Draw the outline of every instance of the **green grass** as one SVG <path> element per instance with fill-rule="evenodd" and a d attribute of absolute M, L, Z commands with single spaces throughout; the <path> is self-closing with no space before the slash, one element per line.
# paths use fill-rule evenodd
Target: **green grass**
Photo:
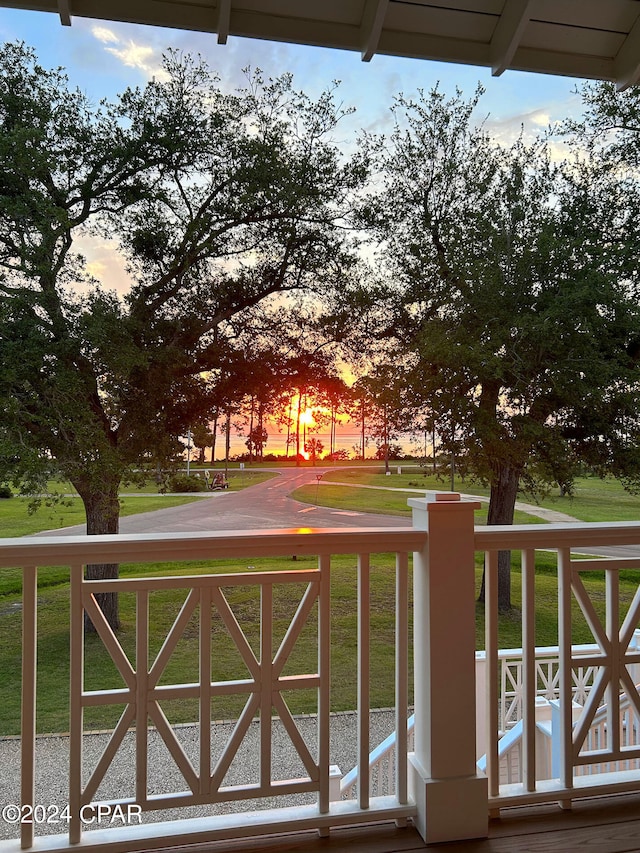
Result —
<path fill-rule="evenodd" d="M 229 484 L 230 491 L 237 491 L 266 481 L 278 476 L 277 473 L 255 470 L 229 470 L 227 477 Z"/>
<path fill-rule="evenodd" d="M 375 513 L 409 517 L 412 511 L 407 503 L 409 497 L 420 497 L 420 493 L 386 491 L 360 488 L 356 486 L 324 485 L 317 486 L 313 484 L 297 488 L 291 495 L 294 499 L 305 503 L 352 511 Z M 515 514 L 515 523 L 541 523 L 543 520 L 519 511 Z M 485 524 L 488 505 L 484 502 L 475 515 L 476 524 Z M 408 485 L 397 486 L 397 479 L 394 488 L 414 488 Z M 391 486 L 390 477 L 384 478 L 386 484 Z M 379 485 L 376 481 L 370 485 Z M 368 475 L 373 479 L 376 475 Z M 443 491 L 441 484 L 439 490 Z"/>
<path fill-rule="evenodd" d="M 60 502 L 50 505 L 44 504 L 33 514 L 29 514 L 29 502 L 27 498 L 14 497 L 9 499 L 0 500 L 0 529 L 2 538 L 26 536 L 39 532 L 58 529 L 85 523 L 85 513 L 81 500 L 77 498 L 65 498 L 64 503 Z M 121 517 L 184 504 L 199 499 L 195 497 L 186 497 L 174 495 L 156 496 L 124 496 L 121 501 Z"/>
<path fill-rule="evenodd" d="M 39 589 L 38 707 L 38 732 L 55 732 L 68 730 L 69 653 L 68 648 L 68 584 Z M 356 694 L 357 627 L 355 606 L 356 570 L 355 557 L 335 557 L 332 567 L 332 707 L 336 710 L 355 708 Z M 375 582 L 372 592 L 372 704 L 381 707 L 392 704 L 395 624 L 392 605 L 395 587 L 395 557 L 378 554 L 371 559 Z M 2 679 L 0 683 L 0 736 L 19 732 L 20 647 L 20 613 L 16 596 L 4 596 L 0 605 L 0 639 Z M 197 615 L 187 625 L 160 683 L 190 682 L 198 680 L 198 622 Z M 260 627 L 260 599 L 258 586 L 226 587 L 225 594 L 256 655 L 259 657 Z M 150 647 L 152 660 L 161 646 L 186 596 L 186 590 L 152 592 L 150 607 Z M 216 680 L 247 678 L 247 670 L 219 617 L 213 620 L 212 678 Z M 85 652 L 86 689 L 105 689 L 123 685 L 99 636 L 88 635 Z M 317 611 L 313 610 L 308 625 L 295 646 L 284 675 L 317 671 Z M 302 584 L 276 586 L 274 601 L 274 650 L 278 646 L 292 619 L 304 589 Z M 120 594 L 122 628 L 118 638 L 131 661 L 135 662 L 135 600 L 133 594 Z M 316 568 L 315 558 L 251 560 L 254 570 Z M 235 717 L 246 702 L 246 695 L 217 698 L 212 705 L 214 720 Z M 316 690 L 289 691 L 287 699 L 294 714 L 316 711 Z M 105 728 L 113 725 L 122 708 L 100 707 L 87 711 L 87 728 Z M 121 566 L 121 577 L 185 572 L 184 565 Z M 173 702 L 165 709 L 172 723 L 191 722 L 198 716 L 193 701 Z M 216 563 L 189 564 L 188 573 L 247 571 L 247 564 L 227 561 Z"/>
<path fill-rule="evenodd" d="M 38 732 L 55 732 L 68 730 L 68 584 L 59 582 L 56 586 L 39 590 Z M 335 557 L 332 564 L 332 709 L 342 710 L 355 708 L 357 646 L 355 557 Z M 375 555 L 372 561 L 371 619 L 372 707 L 387 707 L 393 705 L 395 564 L 392 555 Z M 0 683 L 0 735 L 19 732 L 20 638 L 20 613 L 17 596 L 4 596 L 0 605 L 0 643 L 3 677 Z M 554 555 L 542 553 L 538 555 L 536 583 L 536 645 L 557 645 L 557 585 Z M 198 619 L 196 613 L 185 629 L 160 684 L 198 681 Z M 257 586 L 225 587 L 228 601 L 256 656 L 260 654 L 260 600 Z M 154 659 L 186 596 L 186 590 L 152 592 L 150 599 L 150 660 Z M 247 678 L 247 670 L 219 618 L 213 617 L 212 678 L 220 681 Z M 100 637 L 88 634 L 85 655 L 86 688 L 92 690 L 123 686 Z M 316 672 L 316 614 L 314 610 L 283 674 Z M 303 585 L 277 586 L 274 598 L 275 650 L 292 618 L 303 591 Z M 127 592 L 120 597 L 122 628 L 118 638 L 133 664 L 135 660 L 135 598 Z M 499 619 L 499 645 L 504 648 L 521 647 L 521 625 L 518 611 Z M 314 558 L 251 560 L 251 568 L 259 570 L 316 568 Z M 121 567 L 122 577 L 186 572 L 183 564 L 147 564 Z M 241 709 L 247 696 L 229 696 L 212 701 L 213 719 L 232 719 Z M 122 708 L 103 706 L 87 711 L 86 727 L 98 729 L 111 727 Z M 194 701 L 168 702 L 164 708 L 171 723 L 190 722 L 198 717 Z M 314 690 L 288 691 L 287 700 L 294 714 L 316 711 Z M 604 578 L 590 573 L 585 583 L 601 620 L 605 616 Z M 226 561 L 214 565 L 205 562 L 188 565 L 188 573 L 247 571 L 246 563 Z M 574 602 L 572 641 L 576 643 L 593 642 L 591 633 Z M 621 613 L 625 613 L 638 585 L 637 572 L 621 577 Z M 520 604 L 519 555 L 515 554 L 512 581 L 514 605 Z M 484 610 L 477 604 L 477 648 L 484 648 Z M 475 575 L 479 589 L 482 570 L 478 562 Z"/>
<path fill-rule="evenodd" d="M 236 491 L 265 481 L 278 475 L 274 472 L 252 469 L 239 470 L 237 466 L 229 469 L 227 477 L 231 489 Z M 141 496 L 158 493 L 158 485 L 156 479 L 149 478 L 142 483 L 123 483 L 120 489 L 120 495 Z M 52 494 L 77 496 L 77 492 L 70 482 L 59 480 L 50 480 L 46 486 Z M 205 470 L 210 470 L 208 466 L 197 466 L 191 468 L 191 474 L 202 477 Z M 215 471 L 224 470 L 216 467 Z"/>
<path fill-rule="evenodd" d="M 317 486 L 313 484 L 303 486 L 295 490 L 290 496 L 304 503 L 354 511 L 378 513 L 393 515 L 406 515 L 410 514 L 407 504 L 408 493 L 400 493 L 368 490 L 335 485 L 323 485 Z"/>
<path fill-rule="evenodd" d="M 541 507 L 556 510 L 572 516 L 581 521 L 640 521 L 640 495 L 629 494 L 618 481 L 609 478 L 583 477 L 576 480 L 574 496 L 570 497 L 552 493 L 538 502 Z M 403 515 L 410 514 L 405 502 L 411 494 L 378 491 L 322 485 L 317 490 L 318 498 L 316 502 L 316 486 L 305 486 L 295 491 L 294 497 L 305 502 L 355 511 L 364 511 Z M 396 488 L 448 491 L 450 483 L 438 479 L 430 472 L 414 471 L 397 474 L 394 468 L 388 477 L 381 469 L 360 470 L 351 468 L 327 472 L 323 477 L 323 482 L 378 486 Z M 456 478 L 455 485 L 457 491 L 488 497 L 489 490 L 474 481 Z M 515 523 L 535 522 L 535 517 L 517 513 Z M 535 505 L 536 501 L 529 495 L 521 494 L 518 500 Z"/>
<path fill-rule="evenodd" d="M 39 532 L 58 529 L 84 523 L 85 515 L 81 500 L 75 496 L 75 491 L 69 483 L 59 482 L 50 482 L 49 487 L 53 493 L 70 496 L 58 501 L 43 500 L 39 509 L 34 513 L 29 513 L 29 499 L 16 496 L 8 499 L 0 499 L 0 538 L 27 536 Z M 191 495 L 155 494 L 148 494 L 157 491 L 156 484 L 149 482 L 141 488 L 129 485 L 121 489 L 121 517 L 182 505 L 211 496 L 210 492 L 195 493 Z M 229 471 L 229 487 L 231 491 L 237 491 L 265 481 L 277 475 L 262 471 L 237 471 Z M 0 579 L 0 595 L 2 592 L 2 583 Z"/>
<path fill-rule="evenodd" d="M 575 495 L 571 497 L 552 495 L 542 501 L 543 506 L 573 515 L 580 520 L 589 522 L 606 521 L 640 521 L 640 495 L 633 495 L 626 491 L 618 481 L 610 478 L 603 479 L 592 477 L 577 479 L 575 486 Z"/>

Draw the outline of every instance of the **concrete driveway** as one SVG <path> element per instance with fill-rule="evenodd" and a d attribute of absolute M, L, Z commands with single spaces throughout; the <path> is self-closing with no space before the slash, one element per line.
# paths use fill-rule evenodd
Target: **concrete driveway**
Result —
<path fill-rule="evenodd" d="M 310 527 L 315 528 L 342 527 L 371 527 L 410 526 L 410 518 L 332 509 L 303 504 L 288 497 L 292 491 L 302 485 L 316 485 L 316 476 L 334 468 L 279 468 L 276 477 L 238 492 L 217 492 L 185 505 L 120 518 L 120 533 L 192 532 L 207 531 L 267 529 Z M 87 532 L 84 524 L 48 532 L 45 535 L 77 535 Z"/>

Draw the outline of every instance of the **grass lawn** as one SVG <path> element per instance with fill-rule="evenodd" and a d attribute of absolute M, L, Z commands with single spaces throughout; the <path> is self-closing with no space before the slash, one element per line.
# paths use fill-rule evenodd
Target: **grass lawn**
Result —
<path fill-rule="evenodd" d="M 65 498 L 63 502 L 47 505 L 43 502 L 42 506 L 33 514 L 29 513 L 27 498 L 14 497 L 10 499 L 0 500 L 0 534 L 1 538 L 26 536 L 39 532 L 85 523 L 85 512 L 80 498 Z M 121 516 L 125 516 L 185 504 L 199 499 L 195 497 L 187 497 L 174 495 L 156 496 L 126 496 L 121 499 Z"/>
<path fill-rule="evenodd" d="M 58 583 L 40 590 L 39 605 L 38 694 L 40 704 L 37 723 L 39 732 L 55 732 L 68 730 L 68 583 Z M 332 570 L 332 646 L 333 706 L 336 710 L 355 708 L 357 644 L 355 609 L 355 557 L 335 558 Z M 384 707 L 392 703 L 394 660 L 394 618 L 392 605 L 395 587 L 395 557 L 377 554 L 371 562 L 375 580 L 372 591 L 372 706 Z M 19 732 L 20 640 L 21 614 L 17 595 L 0 598 L 0 736 Z M 196 616 L 187 625 L 160 683 L 187 682 L 198 679 L 198 621 Z M 256 655 L 260 657 L 259 587 L 229 587 L 224 592 Z M 152 659 L 159 650 L 186 595 L 186 590 L 153 592 L 150 607 L 150 646 Z M 213 621 L 212 679 L 224 680 L 247 677 L 247 670 L 219 618 Z M 99 637 L 89 634 L 86 643 L 86 688 L 93 689 L 123 686 Z M 314 608 L 309 624 L 294 649 L 284 675 L 317 671 L 317 612 Z M 297 608 L 303 589 L 303 584 L 277 586 L 274 601 L 275 626 L 274 649 L 278 646 Z M 122 628 L 118 638 L 131 660 L 135 660 L 135 599 L 133 594 L 120 594 Z M 290 559 L 251 560 L 256 570 L 316 568 L 316 559 L 299 557 L 295 563 Z M 115 722 L 122 708 L 102 707 L 87 710 L 86 723 L 89 728 L 106 728 Z M 173 701 L 164 708 L 172 723 L 192 721 L 197 718 L 197 707 L 193 701 Z M 238 714 L 247 698 L 232 696 L 213 701 L 213 719 L 228 719 Z M 295 713 L 316 711 L 316 690 L 290 691 L 286 698 Z M 151 565 L 121 566 L 121 576 L 185 572 L 185 565 Z M 228 561 L 212 563 L 189 564 L 188 573 L 247 571 L 247 565 Z M 40 571 L 45 584 L 47 571 L 59 572 L 55 569 Z"/>
<path fill-rule="evenodd" d="M 397 492 L 360 488 L 356 486 L 326 485 L 318 485 L 311 484 L 296 489 L 291 496 L 297 500 L 306 503 L 353 511 L 376 513 L 410 517 L 411 511 L 407 503 L 409 497 L 421 497 L 418 492 Z M 516 512 L 515 523 L 542 523 L 541 519 L 522 512 Z M 476 525 L 486 523 L 488 504 L 483 504 L 475 514 Z M 397 485 L 399 478 L 394 481 L 390 478 L 383 475 L 378 478 L 383 481 L 382 485 L 408 489 L 417 488 L 406 484 L 401 486 Z M 379 485 L 377 475 L 366 474 L 362 473 L 362 485 Z M 365 478 L 372 481 L 364 483 Z M 438 490 L 443 490 L 441 483 Z M 406 475 L 400 475 L 403 479 Z M 343 482 L 349 482 L 346 478 Z M 414 476 L 412 482 L 416 481 Z"/>
<path fill-rule="evenodd" d="M 543 506 L 562 511 L 588 522 L 607 521 L 640 521 L 640 495 L 633 495 L 626 491 L 619 482 L 611 478 L 603 479 L 592 477 L 576 480 L 574 497 L 562 497 L 558 495 L 549 496 L 542 502 Z"/>
<path fill-rule="evenodd" d="M 609 478 L 586 477 L 576 480 L 574 497 L 551 494 L 539 501 L 539 506 L 560 511 L 583 521 L 640 521 L 640 495 L 630 495 L 618 481 Z M 317 488 L 317 502 L 315 486 L 305 486 L 295 491 L 294 497 L 305 502 L 346 509 L 404 515 L 411 514 L 405 502 L 411 494 L 327 486 L 323 485 Z M 447 491 L 450 483 L 438 479 L 430 472 L 415 471 L 397 473 L 395 466 L 387 477 L 381 469 L 346 469 L 327 472 L 323 477 L 323 482 L 389 487 L 396 488 Z M 462 481 L 459 477 L 455 483 L 457 491 L 488 497 L 488 489 L 471 480 Z M 515 523 L 535 522 L 534 517 L 516 513 Z M 519 499 L 527 503 L 536 504 L 529 495 L 520 495 Z"/>

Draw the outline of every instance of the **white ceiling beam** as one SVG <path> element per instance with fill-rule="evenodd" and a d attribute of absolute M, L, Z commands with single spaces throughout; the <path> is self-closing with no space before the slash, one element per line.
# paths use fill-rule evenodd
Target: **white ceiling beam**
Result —
<path fill-rule="evenodd" d="M 525 28 L 530 19 L 532 0 L 505 0 L 503 10 L 496 27 L 490 44 L 490 57 L 493 76 L 499 76 L 510 66 L 523 34 Z"/>
<path fill-rule="evenodd" d="M 361 56 L 363 61 L 370 61 L 377 50 L 388 6 L 389 0 L 366 0 L 360 28 L 361 48 Z"/>
<path fill-rule="evenodd" d="M 618 90 L 622 91 L 627 88 L 638 83 L 640 79 L 640 12 L 634 24 L 614 60 L 615 77 Z"/>
<path fill-rule="evenodd" d="M 216 26 L 217 40 L 219 44 L 226 44 L 229 35 L 230 23 L 231 0 L 218 0 L 218 10 Z"/>
<path fill-rule="evenodd" d="M 58 11 L 61 23 L 64 26 L 71 26 L 71 13 L 70 11 L 69 0 L 57 0 Z"/>

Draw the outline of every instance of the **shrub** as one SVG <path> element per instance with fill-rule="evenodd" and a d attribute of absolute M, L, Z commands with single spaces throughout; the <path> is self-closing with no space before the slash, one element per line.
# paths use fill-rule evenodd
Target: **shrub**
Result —
<path fill-rule="evenodd" d="M 176 474 L 169 479 L 168 490 L 173 493 L 192 492 L 197 492 L 206 491 L 206 484 L 200 477 L 192 475 L 180 474 Z"/>
<path fill-rule="evenodd" d="M 13 496 L 11 489 L 8 485 L 0 485 L 0 499 L 7 499 Z"/>

